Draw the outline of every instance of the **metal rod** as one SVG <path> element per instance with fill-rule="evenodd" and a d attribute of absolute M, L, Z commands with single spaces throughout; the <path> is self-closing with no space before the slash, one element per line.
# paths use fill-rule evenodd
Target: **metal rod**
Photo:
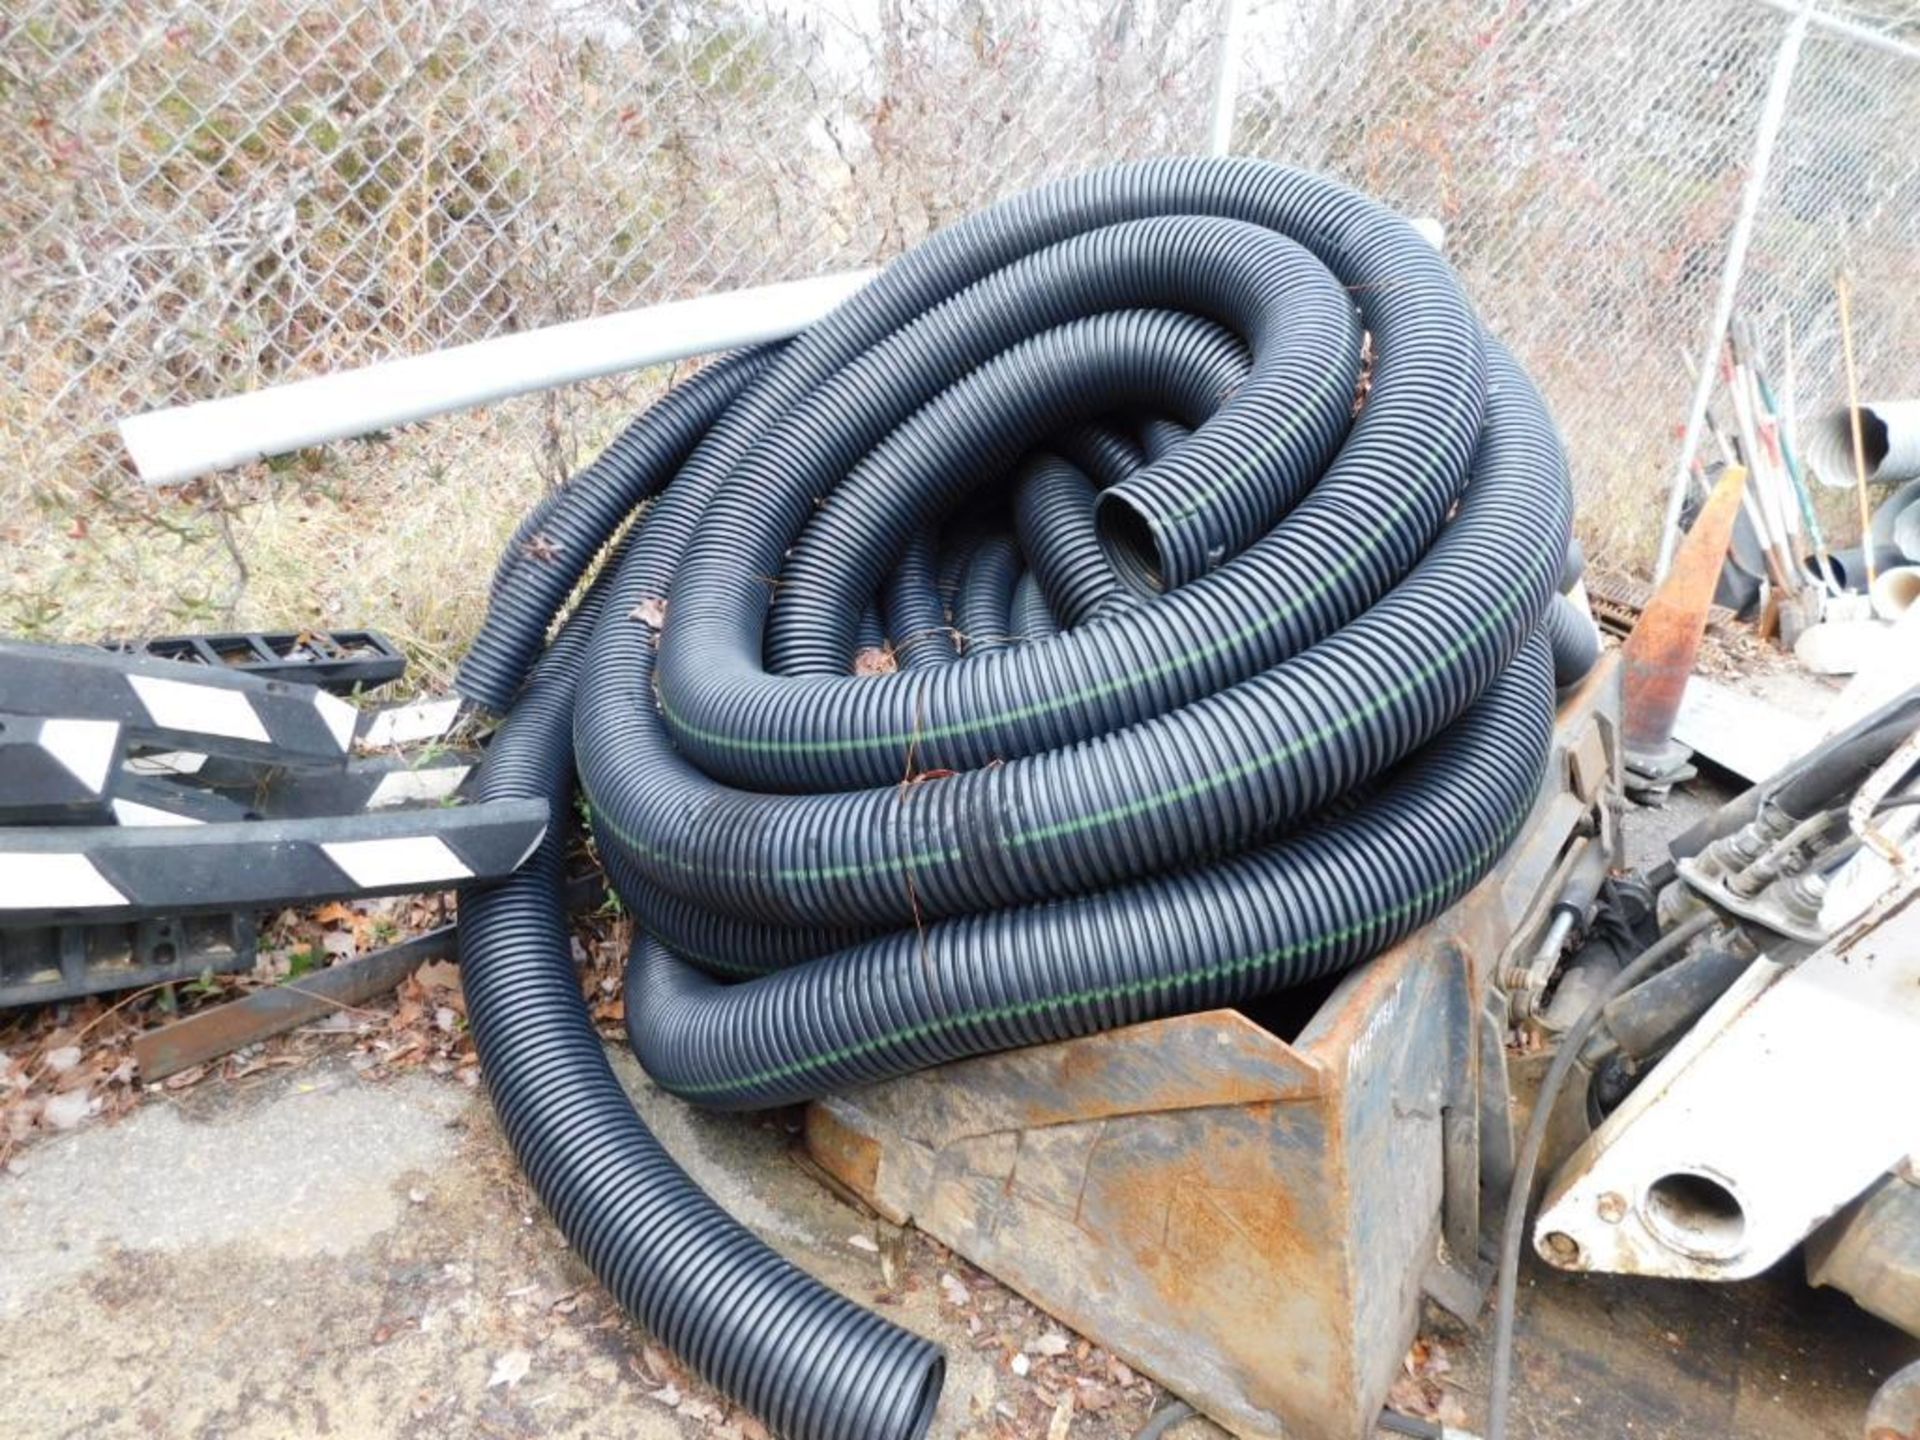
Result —
<path fill-rule="evenodd" d="M 878 273 L 868 269 L 716 294 L 527 331 L 227 397 L 154 411 L 120 420 L 119 430 L 141 478 L 151 484 L 175 483 L 247 462 L 495 401 L 508 396 L 791 336 L 817 321 Z"/>
<path fill-rule="evenodd" d="M 1869 593 L 1877 578 L 1867 488 L 1867 470 L 1850 310 L 1850 282 L 1843 273 L 1835 285 L 1842 339 L 1856 491 Z"/>
<path fill-rule="evenodd" d="M 1800 4 L 1778 50 L 1755 139 L 1754 152 L 1722 275 L 1721 285 L 1700 362 L 1682 450 L 1671 482 L 1655 574 L 1656 582 L 1665 578 L 1672 562 L 1679 533 L 1679 523 L 1694 458 L 1702 437 L 1720 352 L 1724 345 L 1766 181 L 1773 149 L 1784 120 L 1786 105 L 1812 13 L 1811 4 Z"/>
<path fill-rule="evenodd" d="M 431 961 L 452 958 L 456 950 L 456 929 L 451 923 L 350 963 L 330 967 L 197 1013 L 137 1037 L 132 1049 L 142 1083 L 150 1083 L 304 1024 L 340 1008 L 355 1006 L 397 987 L 412 971 Z"/>
<path fill-rule="evenodd" d="M 1216 38 L 1217 58 L 1210 115 L 1209 154 L 1223 156 L 1231 153 L 1233 129 L 1242 68 L 1242 47 L 1247 0 L 1221 0 L 1220 23 Z"/>
<path fill-rule="evenodd" d="M 1876 29 L 1807 5 L 1805 10 L 1814 26 L 1862 45 L 1912 61 L 1920 62 L 1920 47 Z M 1793 0 L 1756 0 L 1763 5 L 1789 15 L 1801 13 L 1804 7 Z"/>

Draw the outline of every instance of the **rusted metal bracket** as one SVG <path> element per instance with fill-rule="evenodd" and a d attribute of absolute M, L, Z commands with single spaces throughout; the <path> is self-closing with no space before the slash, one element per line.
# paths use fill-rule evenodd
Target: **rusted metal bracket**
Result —
<path fill-rule="evenodd" d="M 1552 883 L 1578 833 L 1614 835 L 1607 809 L 1617 776 L 1618 666 L 1609 660 L 1563 706 L 1549 771 L 1527 826 L 1499 867 L 1446 915 L 1316 996 L 1284 995 L 1260 1006 L 1166 1019 L 1066 1042 L 969 1060 L 818 1102 L 807 1111 L 807 1145 L 820 1167 L 887 1219 L 916 1225 L 1178 1393 L 1238 1436 L 1344 1440 L 1367 1433 L 1413 1337 L 1422 1291 L 1470 1312 L 1481 1298 L 1479 1186 L 1488 1167 L 1512 1169 L 1501 998 L 1490 989 L 1504 957 L 1536 945 L 1553 905 Z"/>

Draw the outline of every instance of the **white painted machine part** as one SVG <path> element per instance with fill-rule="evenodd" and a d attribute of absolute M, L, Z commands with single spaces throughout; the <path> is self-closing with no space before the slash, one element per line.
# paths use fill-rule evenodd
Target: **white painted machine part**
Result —
<path fill-rule="evenodd" d="M 1911 1093 L 1913 1056 L 1920 1052 L 1920 877 L 1909 876 L 1853 926 L 1796 966 L 1759 959 L 1559 1171 L 1532 1229 L 1537 1251 L 1562 1268 L 1690 1279 L 1733 1280 L 1757 1275 L 1888 1170 L 1920 1148 L 1920 1110 L 1900 1101 Z"/>
<path fill-rule="evenodd" d="M 878 273 L 867 269 L 710 295 L 503 336 L 227 397 L 122 418 L 119 431 L 141 478 L 151 484 L 176 483 L 260 458 L 376 431 L 523 393 L 789 337 L 814 324 Z"/>
<path fill-rule="evenodd" d="M 324 843 L 321 848 L 326 857 L 342 870 L 357 887 L 370 888 L 410 885 L 450 884 L 471 877 L 472 872 L 445 841 L 435 836 L 407 836 L 367 840 Z"/>
<path fill-rule="evenodd" d="M 1863 846 L 1829 876 L 1817 923 L 1823 932 L 1833 935 L 1859 917 L 1897 880 L 1896 868 L 1882 855 Z M 1903 840 L 1910 835 L 1915 823 L 1910 809 L 1896 813 L 1883 828 Z"/>

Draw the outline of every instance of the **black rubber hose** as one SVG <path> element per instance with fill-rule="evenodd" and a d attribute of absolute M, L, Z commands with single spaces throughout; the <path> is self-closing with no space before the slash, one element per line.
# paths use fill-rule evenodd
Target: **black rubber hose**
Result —
<path fill-rule="evenodd" d="M 1068 900 L 993 910 L 955 921 L 902 930 L 746 985 L 718 985 L 650 939 L 640 942 L 627 978 L 626 1024 L 636 1054 L 652 1079 L 671 1092 L 713 1108 L 762 1108 L 794 1102 L 976 1054 L 1092 1033 L 1165 1015 L 1226 1006 L 1349 967 L 1426 923 L 1464 892 L 1505 848 L 1532 804 L 1550 738 L 1552 711 L 1539 700 L 1551 683 L 1545 641 L 1535 639 L 1464 718 L 1412 761 L 1382 798 L 1276 843 L 1220 862 Z"/>
<path fill-rule="evenodd" d="M 1184 587 L 1161 602 L 1055 638 L 924 673 L 927 695 L 891 741 L 890 764 L 865 788 L 803 796 L 775 791 L 820 788 L 820 774 L 863 773 L 869 751 L 856 733 L 810 741 L 807 722 L 845 702 L 853 716 L 872 713 L 865 697 L 920 674 L 862 679 L 805 676 L 781 692 L 754 686 L 756 703 L 697 746 L 675 743 L 663 668 L 676 649 L 671 627 L 661 654 L 661 707 L 653 707 L 655 652 L 604 626 L 596 638 L 575 723 L 580 765 L 602 846 L 616 846 L 661 890 L 772 925 L 911 925 L 1112 883 L 1270 836 L 1413 751 L 1456 718 L 1509 660 L 1540 616 L 1557 570 L 1568 510 L 1563 472 L 1544 468 L 1553 438 L 1513 405 L 1532 394 L 1500 358 L 1491 422 L 1459 513 L 1400 586 L 1305 653 L 1147 724 L 1131 724 L 1106 690 L 1096 708 L 1062 704 L 1082 688 L 1057 668 L 1083 636 L 1090 657 L 1112 657 L 1135 617 L 1168 610 L 1207 582 Z M 953 763 L 992 726 L 947 721 L 933 698 L 949 674 L 987 678 L 982 719 L 1009 714 L 1020 722 L 963 773 L 902 790 L 900 780 Z M 708 771 L 695 748 L 735 755 L 733 741 L 746 742 L 788 782 L 763 790 L 733 788 Z M 801 734 L 757 745 L 760 708 L 807 699 L 796 715 Z M 710 595 L 682 598 L 685 570 L 675 581 L 673 614 L 697 632 L 714 611 Z M 1180 654 L 1165 637 L 1136 663 L 1159 672 L 1200 657 Z M 1069 746 L 1090 710 L 1112 714 L 1116 728 Z M 1060 677 L 1025 705 L 1021 670 Z M 1037 731 L 1063 735 L 1060 747 L 1037 754 Z M 1301 597 L 1285 591 L 1267 602 L 1286 614 Z M 1521 557 L 1516 565 L 1485 566 L 1486 553 Z M 625 611 L 642 596 L 622 589 L 617 608 Z"/>
<path fill-rule="evenodd" d="M 1776 806 L 1794 820 L 1805 819 L 1831 803 L 1838 796 L 1852 791 L 1898 747 L 1920 722 L 1920 685 L 1916 685 L 1824 740 L 1819 747 L 1789 764 L 1781 772 L 1762 780 L 1670 841 L 1669 853 L 1677 859 L 1691 857 L 1755 819 L 1766 805 Z"/>
<path fill-rule="evenodd" d="M 732 363 L 753 372 L 694 436 L 676 423 L 619 474 L 622 495 L 655 498 L 597 584 L 599 618 L 566 628 L 567 693 L 538 679 L 510 718 L 498 765 L 563 796 L 565 717 L 601 858 L 644 933 L 628 972 L 635 1051 L 661 1085 L 718 1107 L 773 1104 L 971 1054 L 1238 1000 L 1358 963 L 1438 913 L 1487 872 L 1536 798 L 1553 719 L 1552 657 L 1541 620 L 1567 551 L 1571 502 L 1559 441 L 1532 385 L 1472 315 L 1448 266 L 1400 218 L 1316 176 L 1248 160 L 1167 160 L 1120 166 L 1018 196 L 933 237 L 779 352 Z M 539 1192 L 621 1295 L 705 1373 L 790 1434 L 893 1439 L 923 1425 L 932 1362 L 890 1328 L 819 1327 L 845 1374 L 800 1375 L 801 1330 L 765 1335 L 715 1249 L 662 1255 L 641 1222 L 682 1237 L 677 1189 L 652 1210 L 607 1188 L 610 1158 L 634 1143 L 609 1094 L 588 1113 L 567 1107 L 581 1053 L 519 1033 L 514 986 L 530 989 L 530 1025 L 590 1038 L 555 904 L 529 891 L 512 908 L 480 900 L 470 948 L 492 991 L 481 1058 Z M 863 615 L 877 602 L 894 648 L 988 573 L 1002 631 L 1016 573 L 998 563 L 1010 509 L 1022 556 L 1064 626 L 1056 636 L 873 676 L 847 674 Z M 515 565 L 472 669 L 488 695 L 511 694 L 561 601 Z M 1105 553 L 1173 588 L 1125 599 L 1111 561 L 1065 605 L 1042 557 L 1098 539 L 1103 504 L 1126 534 Z M 1059 524 L 1022 515 L 1022 478 L 1053 454 L 1086 476 Z M 540 517 L 583 514 L 582 553 L 604 549 L 627 520 L 562 494 Z M 1374 339 L 1369 400 L 1353 415 L 1361 329 Z M 1148 431 L 1159 459 L 1118 437 Z"/>
<path fill-rule="evenodd" d="M 1120 484 L 1146 463 L 1146 458 L 1134 441 L 1109 425 L 1090 423 L 1070 427 L 1052 438 L 1051 447 L 1060 457 L 1079 470 L 1100 489 Z M 1091 495 L 1088 508 L 1091 513 Z"/>

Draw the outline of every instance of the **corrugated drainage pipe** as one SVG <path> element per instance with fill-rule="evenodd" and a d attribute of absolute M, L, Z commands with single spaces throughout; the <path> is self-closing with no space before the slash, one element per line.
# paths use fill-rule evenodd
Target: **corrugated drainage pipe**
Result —
<path fill-rule="evenodd" d="M 625 538 L 510 710 L 485 768 L 490 790 L 567 800 L 577 766 L 599 855 L 642 932 L 628 970 L 628 1030 L 640 1062 L 664 1089 L 717 1108 L 777 1105 L 956 1058 L 1241 1000 L 1359 963 L 1442 911 L 1494 865 L 1536 798 L 1553 722 L 1554 670 L 1546 613 L 1567 556 L 1571 502 L 1560 444 L 1534 388 L 1473 315 L 1449 266 L 1397 215 L 1325 179 L 1256 161 L 1196 158 L 1120 165 L 1015 197 L 934 236 L 789 345 L 725 361 L 635 423 L 614 454 L 542 508 L 507 561 L 462 688 L 490 705 L 506 703 L 593 548 Z M 894 1440 L 925 1431 L 940 1368 L 932 1347 L 812 1286 L 696 1194 L 645 1132 L 607 1070 L 573 980 L 549 851 L 526 876 L 462 902 L 473 1028 L 503 1123 L 545 1204 L 621 1300 L 704 1375 L 789 1437 Z M 901 667 L 851 673 L 878 615 Z M 1370 390 L 1355 414 L 1363 331 L 1373 338 Z M 955 657 L 941 624 L 994 636 Z"/>
<path fill-rule="evenodd" d="M 1920 600 L 1920 565 L 1903 565 L 1878 572 L 1870 591 L 1874 611 L 1882 618 L 1891 621 L 1899 619 Z"/>
<path fill-rule="evenodd" d="M 1857 407 L 1867 484 L 1896 483 L 1920 477 L 1920 398 L 1865 402 Z M 1843 407 L 1819 416 L 1808 429 L 1806 458 L 1822 482 L 1831 488 L 1850 489 L 1857 481 L 1853 429 L 1853 410 Z"/>

